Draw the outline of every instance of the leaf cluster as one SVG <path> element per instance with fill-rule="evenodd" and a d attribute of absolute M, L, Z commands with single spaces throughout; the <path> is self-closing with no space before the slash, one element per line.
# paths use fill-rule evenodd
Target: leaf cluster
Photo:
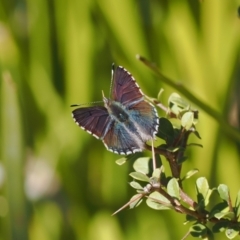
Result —
<path fill-rule="evenodd" d="M 157 99 L 151 99 L 152 102 L 166 112 L 166 117 L 160 119 L 160 125 L 158 133 L 156 134 L 162 143 L 155 146 L 152 157 L 140 157 L 135 160 L 133 166 L 134 172 L 129 173 L 133 180 L 129 183 L 131 187 L 136 190 L 136 194 L 130 199 L 130 201 L 117 211 L 114 214 L 126 207 L 134 208 L 140 205 L 145 198 L 148 206 L 155 210 L 171 210 L 181 214 L 185 214 L 186 218 L 185 224 L 191 224 L 186 234 L 182 239 L 186 238 L 190 235 L 197 238 L 208 239 L 214 239 L 214 233 L 225 232 L 227 239 L 232 239 L 238 235 L 240 231 L 240 224 L 238 220 L 240 212 L 240 190 L 233 206 L 228 187 L 222 183 L 216 188 L 210 188 L 206 177 L 200 177 L 196 180 L 195 187 L 196 196 L 193 197 L 188 195 L 183 188 L 183 181 L 188 180 L 199 171 L 196 169 L 192 169 L 182 176 L 182 166 L 187 159 L 185 154 L 186 150 L 189 146 L 202 146 L 197 143 L 188 143 L 189 137 L 192 134 L 201 139 L 199 134 L 196 129 L 196 125 L 198 121 L 198 111 L 192 108 L 188 102 L 175 92 L 169 98 L 168 103 L 168 107 L 163 106 Z M 165 172 L 165 168 L 162 159 L 164 158 L 170 167 L 171 173 L 168 177 Z M 119 166 L 133 157 L 116 160 Z M 216 203 L 210 199 L 214 192 L 218 194 L 216 198 L 220 200 Z M 152 149 L 148 144 L 145 148 Z"/>

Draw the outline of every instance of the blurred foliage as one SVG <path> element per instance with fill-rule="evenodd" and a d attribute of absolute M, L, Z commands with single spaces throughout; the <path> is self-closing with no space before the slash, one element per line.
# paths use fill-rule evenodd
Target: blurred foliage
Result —
<path fill-rule="evenodd" d="M 131 181 L 129 175 L 131 163 L 120 167 L 114 163 L 120 157 L 107 151 L 102 143 L 78 128 L 72 120 L 70 104 L 85 103 L 101 100 L 101 89 L 107 95 L 109 91 L 111 62 L 124 66 L 131 72 L 147 95 L 155 97 L 162 86 L 165 90 L 160 99 L 165 103 L 173 89 L 165 85 L 147 68 L 134 57 L 138 53 L 150 59 L 158 65 L 165 75 L 182 83 L 196 96 L 220 113 L 220 117 L 239 130 L 240 110 L 240 69 L 239 65 L 240 29 L 240 21 L 238 17 L 239 0 L 172 1 L 94 0 L 90 1 L 4 0 L 0 2 L 0 188 L 0 240 L 16 239 L 53 240 L 57 239 L 110 240 L 131 240 L 180 239 L 187 230 L 181 225 L 185 218 L 174 213 L 153 211 L 142 204 L 138 209 L 123 211 L 111 218 L 111 214 L 128 200 L 131 190 L 127 183 Z M 188 151 L 189 158 L 186 162 L 184 172 L 195 167 L 199 169 L 198 176 L 206 176 L 211 187 L 223 183 L 230 187 L 230 194 L 236 197 L 239 189 L 239 163 L 240 143 L 223 133 L 221 125 L 202 109 L 200 113 L 198 127 L 204 148 L 193 148 Z M 185 187 L 189 193 L 193 188 L 189 180 Z"/>

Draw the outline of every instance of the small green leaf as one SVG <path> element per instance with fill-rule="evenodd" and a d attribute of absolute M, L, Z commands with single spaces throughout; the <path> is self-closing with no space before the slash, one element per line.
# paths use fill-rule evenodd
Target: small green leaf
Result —
<path fill-rule="evenodd" d="M 170 201 L 158 192 L 154 191 L 156 192 L 151 193 L 148 198 L 146 202 L 148 206 L 156 210 L 167 210 L 172 208 L 172 204 L 171 206 Z"/>
<path fill-rule="evenodd" d="M 185 100 L 178 94 L 176 93 L 172 93 L 169 98 L 168 101 L 168 105 L 172 112 L 176 114 L 177 115 L 184 110 L 189 109 L 189 103 Z"/>
<path fill-rule="evenodd" d="M 152 177 L 159 179 L 160 177 L 161 171 L 162 173 L 164 169 L 163 165 L 161 168 L 156 168 L 153 172 Z"/>
<path fill-rule="evenodd" d="M 218 222 L 212 227 L 212 231 L 215 233 L 221 232 L 225 231 L 225 230 L 229 224 L 229 222 L 227 221 L 223 222 Z"/>
<path fill-rule="evenodd" d="M 134 162 L 133 167 L 136 172 L 140 172 L 146 174 L 148 174 L 149 173 L 150 165 L 149 163 L 150 159 L 149 157 L 141 157 L 139 158 Z"/>
<path fill-rule="evenodd" d="M 199 131 L 195 131 L 193 132 L 200 140 L 201 138 L 201 137 L 199 133 L 197 132 Z"/>
<path fill-rule="evenodd" d="M 175 198 L 180 199 L 180 194 L 179 185 L 177 179 L 173 178 L 168 182 L 167 186 L 167 190 L 168 194 Z"/>
<path fill-rule="evenodd" d="M 201 177 L 199 178 L 198 178 L 196 182 L 196 186 L 198 194 L 198 202 L 201 207 L 204 207 L 208 205 L 210 196 L 211 196 L 212 192 L 213 191 L 209 189 L 209 187 L 207 179 L 205 177 Z"/>
<path fill-rule="evenodd" d="M 196 184 L 198 193 L 200 193 L 204 196 L 202 197 L 206 197 L 209 190 L 209 187 L 207 179 L 205 177 L 201 177 L 197 179 Z"/>
<path fill-rule="evenodd" d="M 118 164 L 119 165 L 124 165 L 122 164 L 126 163 L 127 159 L 124 157 L 122 158 L 121 158 L 115 161 L 117 165 Z"/>
<path fill-rule="evenodd" d="M 181 164 L 187 160 L 189 158 L 187 156 L 183 156 L 179 158 L 178 159 L 177 163 L 180 164 Z"/>
<path fill-rule="evenodd" d="M 167 144 L 170 145 L 172 144 L 174 137 L 174 131 L 173 127 L 171 123 L 168 119 L 161 117 L 159 120 L 159 125 L 162 127 L 159 127 L 158 133 L 156 135 L 160 138 L 166 141 Z"/>
<path fill-rule="evenodd" d="M 197 237 L 202 238 L 206 236 L 207 234 L 207 230 L 206 226 L 202 225 L 204 224 L 197 223 L 190 227 L 190 232 L 193 237 Z"/>
<path fill-rule="evenodd" d="M 239 235 L 239 231 L 233 228 L 228 228 L 225 233 L 228 239 L 232 239 Z"/>
<path fill-rule="evenodd" d="M 188 179 L 200 171 L 197 169 L 193 169 L 188 172 L 186 174 L 182 179 L 182 181 L 186 179 Z"/>
<path fill-rule="evenodd" d="M 150 178 L 144 174 L 140 172 L 133 172 L 129 174 L 131 177 L 137 180 L 146 182 L 150 182 Z"/>
<path fill-rule="evenodd" d="M 133 196 L 130 200 L 131 204 L 130 202 L 129 207 L 131 209 L 136 207 L 140 205 L 142 201 L 142 194 L 137 194 Z"/>
<path fill-rule="evenodd" d="M 193 126 L 194 116 L 192 112 L 187 112 L 185 113 L 184 113 L 181 119 L 181 123 L 182 127 L 186 129 L 187 130 L 188 130 Z"/>
<path fill-rule="evenodd" d="M 216 213 L 225 212 L 229 212 L 229 207 L 227 203 L 228 202 L 223 201 L 225 202 L 221 202 L 215 205 L 211 210 L 209 214 L 209 218 L 210 218 L 214 217 Z"/>
<path fill-rule="evenodd" d="M 201 144 L 195 143 L 191 143 L 186 145 L 188 146 L 186 147 L 195 146 L 203 148 L 203 145 Z"/>
<path fill-rule="evenodd" d="M 130 186 L 134 188 L 134 189 L 141 190 L 144 188 L 138 183 L 139 182 L 133 181 L 131 183 L 130 181 Z"/>
<path fill-rule="evenodd" d="M 232 212 L 219 212 L 221 213 L 216 213 L 214 216 L 218 219 L 222 219 L 225 218 L 223 219 L 233 220 L 235 218 L 235 214 Z"/>
<path fill-rule="evenodd" d="M 229 190 L 228 186 L 224 184 L 220 184 L 218 187 L 218 191 L 221 198 L 222 200 L 223 198 L 223 200 L 228 202 L 229 200 Z"/>

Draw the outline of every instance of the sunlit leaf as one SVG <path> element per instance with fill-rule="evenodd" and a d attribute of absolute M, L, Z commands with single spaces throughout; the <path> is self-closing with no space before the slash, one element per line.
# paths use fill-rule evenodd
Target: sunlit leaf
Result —
<path fill-rule="evenodd" d="M 144 188 L 138 183 L 139 182 L 133 181 L 131 183 L 130 181 L 130 186 L 134 188 L 134 189 L 141 190 Z"/>
<path fill-rule="evenodd" d="M 221 198 L 222 199 L 228 202 L 229 200 L 229 190 L 228 186 L 224 184 L 220 184 L 218 187 L 218 191 Z"/>
<path fill-rule="evenodd" d="M 184 177 L 183 176 L 182 180 L 188 179 L 200 171 L 197 169 L 193 169 L 189 171 L 188 171 Z"/>
<path fill-rule="evenodd" d="M 148 206 L 156 210 L 166 210 L 171 209 L 171 206 L 170 201 L 158 192 L 154 191 L 156 192 L 151 193 L 149 196 L 149 197 L 146 202 Z"/>
<path fill-rule="evenodd" d="M 140 172 L 133 172 L 129 174 L 131 177 L 137 180 L 146 182 L 150 182 L 150 178 L 144 174 Z"/>
<path fill-rule="evenodd" d="M 239 235 L 239 230 L 234 229 L 232 228 L 228 228 L 225 233 L 228 239 L 232 239 Z"/>
<path fill-rule="evenodd" d="M 173 178 L 168 182 L 167 189 L 167 191 L 169 195 L 178 199 L 180 199 L 180 192 L 179 185 L 177 179 Z"/>
<path fill-rule="evenodd" d="M 187 130 L 188 130 L 192 127 L 194 118 L 193 115 L 193 113 L 191 112 L 187 112 L 182 116 L 181 121 L 182 127 L 186 129 Z"/>
<path fill-rule="evenodd" d="M 150 173 L 149 172 L 150 165 L 149 167 L 150 162 L 149 164 L 150 158 L 148 157 L 142 157 L 140 158 L 139 158 L 134 162 L 133 167 L 136 172 L 140 172 L 146 174 Z"/>

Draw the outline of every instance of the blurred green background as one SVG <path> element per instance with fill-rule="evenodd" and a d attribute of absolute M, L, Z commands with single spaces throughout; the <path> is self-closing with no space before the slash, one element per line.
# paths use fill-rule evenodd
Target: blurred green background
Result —
<path fill-rule="evenodd" d="M 120 167 L 114 162 L 121 157 L 107 151 L 102 143 L 77 127 L 71 116 L 71 104 L 98 101 L 102 99 L 101 89 L 107 96 L 110 88 L 111 64 L 114 62 L 127 68 L 137 80 L 143 91 L 149 96 L 156 97 L 161 87 L 165 89 L 161 99 L 166 105 L 169 94 L 176 90 L 165 85 L 144 65 L 135 58 L 135 54 L 141 54 L 157 64 L 164 74 L 188 87 L 193 94 L 218 111 L 229 124 L 239 129 L 240 109 L 240 60 L 239 56 L 240 38 L 240 21 L 238 14 L 239 0 L 172 1 L 116 0 L 0 0 L 0 176 L 0 240 L 16 239 L 45 240 L 75 239 L 82 240 L 135 240 L 180 239 L 188 231 L 188 226 L 183 226 L 184 216 L 170 211 L 155 211 L 147 207 L 145 203 L 133 210 L 126 209 L 112 218 L 111 214 L 127 202 L 134 193 L 128 184 L 131 161 Z M 189 160 L 184 164 L 183 173 L 195 167 L 201 171 L 196 176 L 183 187 L 194 197 L 194 182 L 197 177 L 206 176 L 210 183 L 210 188 L 222 183 L 229 185 L 233 200 L 239 190 L 240 170 L 239 164 L 240 142 L 224 134 L 218 122 L 200 108 L 200 119 L 197 128 L 203 140 L 192 137 L 190 141 L 201 143 L 205 148 L 192 148 L 188 150 Z M 224 235 L 217 235 L 217 239 L 225 239 Z M 159 111 L 159 116 L 164 116 L 164 112 Z"/>

